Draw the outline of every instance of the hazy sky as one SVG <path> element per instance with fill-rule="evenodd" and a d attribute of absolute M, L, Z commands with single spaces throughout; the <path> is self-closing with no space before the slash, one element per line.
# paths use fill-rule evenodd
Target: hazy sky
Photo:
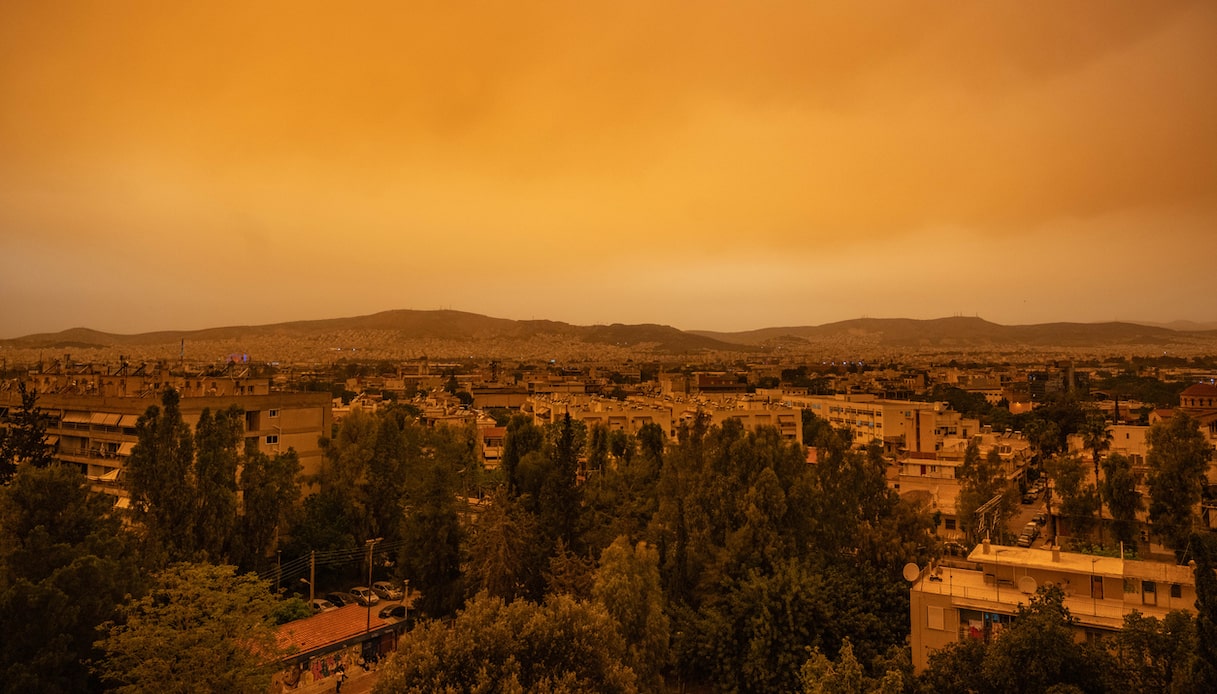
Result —
<path fill-rule="evenodd" d="M 17 0 L 0 4 L 0 338 L 78 326 L 128 332 L 359 315 L 392 308 L 452 308 L 508 318 L 546 318 L 576 323 L 659 322 L 683 328 L 729 330 L 822 323 L 863 316 L 929 318 L 965 313 L 1003 322 L 1217 319 L 1217 2 L 653 2 L 160 2 Z"/>

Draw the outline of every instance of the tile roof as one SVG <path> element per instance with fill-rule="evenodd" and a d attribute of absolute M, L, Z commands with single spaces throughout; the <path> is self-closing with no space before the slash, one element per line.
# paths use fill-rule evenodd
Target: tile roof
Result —
<path fill-rule="evenodd" d="M 347 605 L 337 609 L 319 613 L 310 617 L 290 622 L 279 627 L 277 633 L 278 645 L 288 653 L 288 658 L 294 658 L 346 642 L 360 639 L 365 633 L 380 633 L 399 624 L 400 620 L 383 620 L 377 614 L 379 607 L 372 606 L 369 632 L 368 608 L 360 605 Z"/>

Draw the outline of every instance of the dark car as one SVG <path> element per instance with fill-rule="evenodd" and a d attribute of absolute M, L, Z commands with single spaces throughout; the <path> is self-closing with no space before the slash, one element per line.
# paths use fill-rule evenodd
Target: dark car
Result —
<path fill-rule="evenodd" d="M 332 592 L 325 594 L 324 598 L 337 607 L 341 607 L 352 604 L 356 604 L 356 600 L 354 596 L 349 593 L 343 592 Z"/>
<path fill-rule="evenodd" d="M 407 615 L 407 609 L 405 605 L 398 604 L 382 608 L 378 613 L 378 616 L 382 619 L 405 619 Z"/>

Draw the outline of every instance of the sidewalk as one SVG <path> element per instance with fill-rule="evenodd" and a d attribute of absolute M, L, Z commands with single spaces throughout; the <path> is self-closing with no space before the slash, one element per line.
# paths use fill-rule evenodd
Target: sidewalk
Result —
<path fill-rule="evenodd" d="M 378 670 L 365 671 L 362 667 L 354 667 L 347 671 L 347 679 L 342 687 L 341 694 L 369 694 L 378 680 Z M 334 677 L 328 677 L 306 686 L 302 686 L 290 691 L 294 694 L 332 694 L 336 691 L 337 683 Z"/>

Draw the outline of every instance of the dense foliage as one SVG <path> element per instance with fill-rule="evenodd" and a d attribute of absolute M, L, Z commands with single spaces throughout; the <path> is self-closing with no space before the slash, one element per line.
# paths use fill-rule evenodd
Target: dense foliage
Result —
<path fill-rule="evenodd" d="M 409 583 L 422 624 L 404 638 L 382 673 L 380 691 L 721 691 L 725 692 L 1114 691 L 1133 681 L 1139 691 L 1186 691 L 1212 681 L 1205 663 L 1214 633 L 1217 587 L 1198 579 L 1200 617 L 1173 614 L 1161 621 L 1133 614 L 1120 634 L 1099 645 L 1075 643 L 1060 592 L 1044 591 L 992 643 L 962 642 L 933 655 L 928 671 L 913 678 L 907 646 L 909 594 L 900 569 L 909 561 L 924 566 L 936 550 L 933 517 L 889 488 L 881 447 L 855 450 L 827 422 L 807 415 L 802 424 L 819 462 L 809 465 L 806 448 L 767 427 L 748 432 L 736 419 L 714 425 L 701 413 L 682 421 L 673 442 L 653 423 L 633 435 L 564 418 L 543 427 L 522 414 L 510 417 L 500 470 L 483 470 L 474 427 L 426 426 L 413 408 L 395 404 L 375 413 L 354 409 L 322 444 L 325 460 L 317 477 L 303 481 L 294 451 L 271 457 L 243 447 L 241 410 L 204 411 L 193 431 L 182 420 L 176 392 L 169 391 L 141 419 L 127 475 L 133 507 L 127 523 L 73 471 L 56 465 L 23 464 L 0 493 L 0 627 L 8 645 L 0 651 L 0 681 L 27 691 L 154 691 L 163 680 L 234 692 L 264 689 L 272 623 L 303 614 L 305 603 L 242 571 L 278 578 L 284 565 L 319 556 L 313 588 L 364 583 L 370 576 Z M 1129 460 L 1106 454 L 1101 423 L 1068 397 L 1021 421 L 1057 493 L 1054 502 L 1074 533 L 1094 522 L 1104 499 L 1116 538 L 1131 543 L 1139 496 Z M 1178 418 L 1153 429 L 1149 485 L 1167 500 L 1149 508 L 1163 539 L 1209 568 L 1217 555 L 1192 533 L 1200 476 L 1208 459 L 1193 421 Z M 1010 514 L 1018 491 L 1004 481 L 999 456 L 984 457 L 972 446 L 960 470 L 962 515 L 999 496 L 999 517 Z M 1087 483 L 1090 464 L 1062 452 L 1066 434 L 1080 433 L 1102 472 L 1098 486 Z M 38 445 L 15 459 L 38 464 Z M 37 416 L 22 425 L 37 433 Z"/>

